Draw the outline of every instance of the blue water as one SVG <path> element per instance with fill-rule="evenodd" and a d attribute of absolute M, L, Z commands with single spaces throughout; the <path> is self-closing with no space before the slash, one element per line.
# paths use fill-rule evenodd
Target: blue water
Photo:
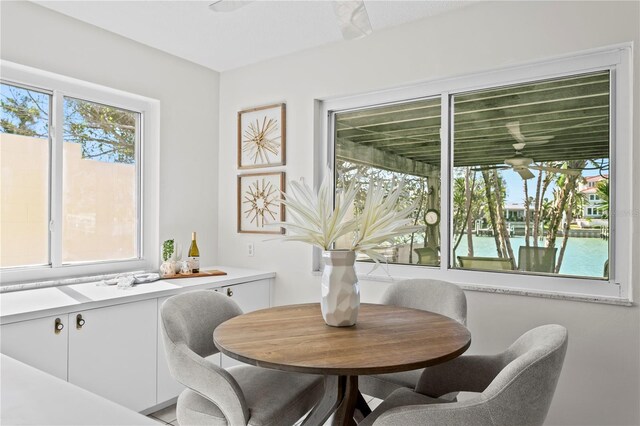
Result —
<path fill-rule="evenodd" d="M 608 241 L 597 238 L 569 238 L 559 274 L 595 277 L 603 277 L 604 262 L 608 259 Z M 497 257 L 494 237 L 483 237 L 473 236 L 474 256 L 483 257 Z M 519 247 L 524 245 L 524 237 L 511 237 L 511 244 L 517 263 L 517 258 Z M 456 251 L 456 255 L 467 256 L 467 241 L 465 235 L 461 241 Z M 558 239 L 555 246 L 558 247 L 558 257 L 560 252 L 561 239 Z M 544 246 L 544 242 L 540 242 L 540 246 Z"/>

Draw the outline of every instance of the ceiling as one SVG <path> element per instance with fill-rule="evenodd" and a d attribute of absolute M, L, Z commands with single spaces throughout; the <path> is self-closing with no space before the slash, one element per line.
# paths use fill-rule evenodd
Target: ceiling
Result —
<path fill-rule="evenodd" d="M 525 138 L 548 138 L 547 142 L 531 142 L 524 147 L 522 153 L 538 162 L 562 162 L 570 160 L 604 159 L 609 157 L 610 85 L 609 71 L 605 71 L 454 95 L 452 99 L 453 120 L 454 166 L 486 166 L 502 164 L 504 160 L 514 157 L 516 141 L 509 131 L 507 124 L 517 122 Z M 441 124 L 440 97 L 340 113 L 336 116 L 337 159 L 422 176 L 439 173 L 441 156 L 440 130 Z"/>
<path fill-rule="evenodd" d="M 208 6 L 215 0 L 199 1 L 42 1 L 33 1 L 42 6 L 166 52 L 218 71 L 228 70 L 325 44 L 344 40 L 334 13 L 332 1 L 283 1 L 255 0 L 232 12 L 212 12 Z M 374 33 L 379 30 L 424 18 L 461 7 L 470 3 L 461 1 L 382 1 L 364 0 Z"/>

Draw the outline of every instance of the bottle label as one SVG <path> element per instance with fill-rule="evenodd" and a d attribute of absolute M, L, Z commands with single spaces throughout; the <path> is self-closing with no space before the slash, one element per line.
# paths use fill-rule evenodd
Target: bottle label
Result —
<path fill-rule="evenodd" d="M 189 257 L 188 259 L 192 272 L 195 273 L 199 272 L 200 267 L 199 262 L 199 257 Z"/>

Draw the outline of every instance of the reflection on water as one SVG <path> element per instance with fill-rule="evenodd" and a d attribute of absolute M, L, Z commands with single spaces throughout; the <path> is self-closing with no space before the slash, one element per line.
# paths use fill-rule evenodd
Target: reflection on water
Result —
<path fill-rule="evenodd" d="M 604 264 L 608 257 L 608 241 L 598 238 L 569 238 L 559 274 L 595 277 L 603 277 Z M 474 256 L 481 257 L 497 257 L 494 237 L 481 237 L 473 236 Z M 524 245 L 524 237 L 517 237 L 515 236 L 510 238 L 512 248 L 517 260 L 517 254 L 520 246 Z M 456 256 L 467 256 L 467 242 L 465 237 L 461 241 L 456 251 Z M 560 246 L 557 244 L 559 257 Z M 540 245 L 544 245 L 543 241 Z"/>

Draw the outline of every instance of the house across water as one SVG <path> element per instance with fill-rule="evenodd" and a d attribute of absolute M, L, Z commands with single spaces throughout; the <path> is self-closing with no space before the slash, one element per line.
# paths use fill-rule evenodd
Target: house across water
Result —
<path fill-rule="evenodd" d="M 584 182 L 579 184 L 578 189 L 579 193 L 584 196 L 584 204 L 582 208 L 582 217 L 576 220 L 576 224 L 581 228 L 608 227 L 608 220 L 607 216 L 608 210 L 605 204 L 606 200 L 603 200 L 601 196 L 602 192 L 599 188 L 606 184 L 608 180 L 608 175 L 586 176 Z"/>

